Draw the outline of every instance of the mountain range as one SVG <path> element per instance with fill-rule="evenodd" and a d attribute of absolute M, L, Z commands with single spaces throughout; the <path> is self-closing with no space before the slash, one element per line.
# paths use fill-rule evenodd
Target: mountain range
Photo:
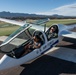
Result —
<path fill-rule="evenodd" d="M 57 15 L 59 14 L 49 15 L 47 16 L 47 15 L 28 14 L 28 13 L 11 13 L 11 12 L 2 11 L 2 12 L 0 12 L 0 17 L 8 17 L 9 18 L 9 17 L 52 17 L 52 18 L 64 18 L 64 17 L 67 18 L 67 17 L 70 17 L 70 16 Z M 72 16 L 71 16 L 72 17 Z M 76 17 L 75 18 L 76 18 Z"/>
<path fill-rule="evenodd" d="M 4 12 L 0 12 L 0 17 L 38 17 L 42 16 L 41 17 L 46 15 L 38 15 L 34 14 L 22 13 L 14 13 L 3 11 Z"/>

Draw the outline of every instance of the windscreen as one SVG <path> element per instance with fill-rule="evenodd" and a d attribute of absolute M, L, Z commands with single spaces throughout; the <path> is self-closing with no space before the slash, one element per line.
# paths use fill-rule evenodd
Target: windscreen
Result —
<path fill-rule="evenodd" d="M 21 27 L 10 35 L 3 43 L 6 43 L 14 38 L 24 31 L 29 25 L 30 24 L 25 24 L 25 25 Z M 21 33 L 21 31 L 22 31 L 22 32 Z"/>
<path fill-rule="evenodd" d="M 28 26 L 25 26 L 21 27 L 15 32 L 6 39 L 3 44 L 0 48 L 1 51 L 5 52 L 9 52 L 23 44 L 25 42 L 29 40 L 30 39 L 30 35 L 27 30 L 29 28 L 25 28 Z"/>

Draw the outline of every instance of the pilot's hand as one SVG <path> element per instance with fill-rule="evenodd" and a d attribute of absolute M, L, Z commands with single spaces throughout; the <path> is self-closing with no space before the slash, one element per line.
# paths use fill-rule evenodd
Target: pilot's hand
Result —
<path fill-rule="evenodd" d="M 29 48 L 33 47 L 31 46 L 33 45 L 29 45 Z"/>

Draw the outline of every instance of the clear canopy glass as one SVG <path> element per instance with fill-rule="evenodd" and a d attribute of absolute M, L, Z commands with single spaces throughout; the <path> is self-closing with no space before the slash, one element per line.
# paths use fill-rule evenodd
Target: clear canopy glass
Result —
<path fill-rule="evenodd" d="M 17 48 L 23 44 L 24 42 L 28 41 L 31 37 L 31 35 L 29 34 L 31 34 L 29 30 L 30 26 L 30 25 L 27 24 L 21 27 L 7 38 L 0 46 L 0 50 L 3 52 L 7 52 L 7 53 L 11 51 L 16 48 Z"/>

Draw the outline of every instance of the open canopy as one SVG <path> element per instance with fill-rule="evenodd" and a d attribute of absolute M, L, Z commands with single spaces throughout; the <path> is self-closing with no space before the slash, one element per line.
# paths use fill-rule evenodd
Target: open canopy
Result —
<path fill-rule="evenodd" d="M 8 53 L 14 49 L 22 45 L 22 44 L 30 39 L 31 39 L 31 33 L 30 32 L 34 30 L 29 28 L 32 27 L 28 24 L 25 25 L 21 27 L 9 36 L 0 46 L 0 50 L 5 53 Z"/>

